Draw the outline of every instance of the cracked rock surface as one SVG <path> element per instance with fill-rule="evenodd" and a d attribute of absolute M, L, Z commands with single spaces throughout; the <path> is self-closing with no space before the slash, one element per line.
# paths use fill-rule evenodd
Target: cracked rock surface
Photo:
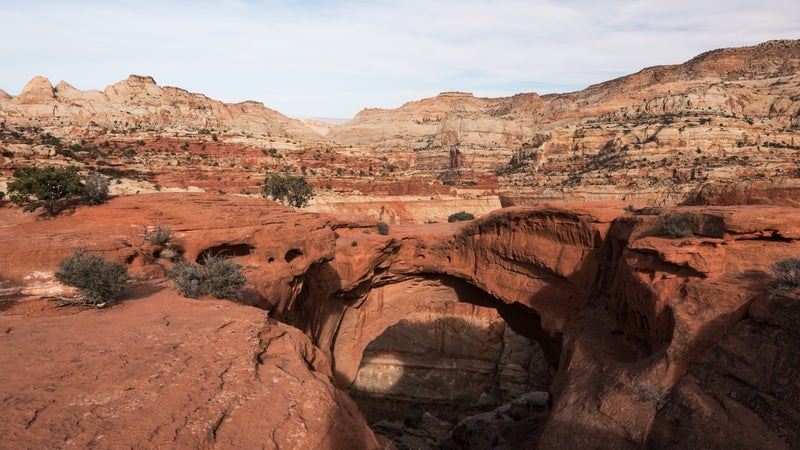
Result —
<path fill-rule="evenodd" d="M 179 297 L 172 289 L 153 285 L 132 290 L 120 304 L 105 310 L 75 310 L 70 315 L 29 314 L 38 299 L 3 300 L 4 314 L 0 315 L 0 368 L 4 376 L 0 394 L 4 448 L 264 448 L 271 449 L 320 448 L 374 448 L 378 444 L 350 398 L 333 386 L 328 362 L 301 332 L 270 319 L 263 310 L 223 300 L 192 300 Z"/>

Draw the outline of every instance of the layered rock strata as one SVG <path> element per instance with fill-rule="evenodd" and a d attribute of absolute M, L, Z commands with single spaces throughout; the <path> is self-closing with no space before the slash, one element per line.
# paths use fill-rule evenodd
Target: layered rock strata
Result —
<path fill-rule="evenodd" d="M 400 224 L 446 220 L 447 211 L 471 209 L 484 214 L 499 200 L 505 205 L 528 205 L 544 201 L 624 201 L 630 204 L 666 206 L 700 198 L 705 202 L 742 198 L 749 203 L 775 202 L 777 197 L 731 193 L 730 180 L 749 187 L 775 182 L 765 193 L 777 193 L 784 203 L 797 204 L 797 154 L 799 147 L 800 42 L 795 39 L 705 53 L 682 64 L 653 67 L 576 92 L 544 95 L 525 93 L 503 98 L 479 98 L 467 93 L 449 92 L 390 110 L 367 109 L 345 124 L 313 129 L 253 102 L 230 105 L 179 89 L 157 86 L 152 78 L 134 75 L 101 91 L 78 91 L 62 81 L 54 87 L 45 78 L 34 78 L 18 96 L 0 95 L 0 187 L 16 167 L 40 164 L 77 164 L 87 171 L 99 171 L 123 180 L 118 193 L 152 192 L 161 188 L 258 195 L 264 169 L 305 175 L 318 190 L 318 211 L 348 213 L 353 199 L 358 197 L 358 210 L 372 217 L 390 216 Z"/>
<path fill-rule="evenodd" d="M 5 99 L 0 105 L 0 121 L 25 126 L 49 126 L 66 131 L 74 127 L 102 127 L 107 129 L 128 128 L 161 132 L 198 130 L 234 130 L 241 132 L 273 134 L 277 137 L 299 138 L 313 140 L 320 135 L 298 120 L 291 119 L 254 101 L 230 104 L 211 99 L 201 94 L 192 93 L 180 88 L 158 86 L 151 76 L 130 75 L 127 79 L 106 87 L 103 91 L 91 90 L 82 92 L 62 80 L 54 87 L 48 79 L 40 76 L 34 78 L 26 85 L 18 96 Z"/>

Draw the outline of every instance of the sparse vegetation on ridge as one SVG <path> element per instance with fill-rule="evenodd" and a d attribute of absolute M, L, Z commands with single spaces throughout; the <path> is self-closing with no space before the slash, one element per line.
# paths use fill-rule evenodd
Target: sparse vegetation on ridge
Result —
<path fill-rule="evenodd" d="M 452 214 L 448 217 L 448 222 L 454 222 L 472 220 L 476 217 L 471 213 L 470 213 L 463 211 L 461 211 L 456 213 Z"/>
<path fill-rule="evenodd" d="M 635 391 L 639 396 L 641 400 L 650 402 L 654 404 L 658 410 L 667 403 L 669 392 L 666 388 L 645 383 L 641 383 L 636 387 Z"/>
<path fill-rule="evenodd" d="M 793 288 L 800 286 L 800 258 L 787 258 L 789 259 L 782 260 L 772 264 L 771 268 L 773 273 L 776 277 L 776 281 L 783 287 Z"/>
<path fill-rule="evenodd" d="M 293 207 L 300 208 L 307 206 L 310 200 L 314 195 L 312 186 L 308 184 L 305 176 L 294 176 L 286 174 L 270 173 L 268 172 L 265 177 L 264 182 L 261 188 L 262 197 L 270 197 L 274 200 L 288 205 Z"/>
<path fill-rule="evenodd" d="M 145 225 L 143 232 L 140 236 L 149 242 L 156 245 L 165 245 L 172 239 L 173 231 L 170 227 L 161 225 L 159 222 L 155 226 L 149 229 Z"/>
<path fill-rule="evenodd" d="M 109 189 L 110 179 L 96 173 L 91 173 L 84 179 L 84 193 L 87 203 L 93 205 L 97 205 L 103 203 L 107 200 L 109 193 Z"/>
<path fill-rule="evenodd" d="M 389 226 L 387 223 L 383 222 L 379 222 L 377 225 L 378 233 L 381 235 L 388 235 L 389 233 Z"/>
<path fill-rule="evenodd" d="M 42 207 L 50 218 L 54 217 L 60 210 L 62 201 L 67 201 L 72 198 L 83 196 L 86 202 L 91 205 L 97 205 L 105 202 L 108 198 L 110 179 L 96 173 L 88 174 L 82 182 L 77 167 L 73 166 L 62 167 L 48 166 L 43 168 L 31 167 L 24 167 L 14 171 L 14 181 L 8 184 L 11 202 L 23 207 L 25 211 L 32 212 Z"/>
<path fill-rule="evenodd" d="M 682 213 L 667 213 L 659 216 L 657 224 L 659 232 L 672 238 L 682 238 L 694 235 L 693 234 L 694 222 L 694 214 L 688 212 Z"/>

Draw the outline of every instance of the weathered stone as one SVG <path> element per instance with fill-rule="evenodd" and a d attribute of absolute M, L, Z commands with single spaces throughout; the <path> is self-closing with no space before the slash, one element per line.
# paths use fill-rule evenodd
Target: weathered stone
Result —
<path fill-rule="evenodd" d="M 171 288 L 145 284 L 130 292 L 120 304 L 106 310 L 90 310 L 53 317 L 27 317 L 14 314 L 30 303 L 42 303 L 37 299 L 2 300 L 3 308 L 12 308 L 1 315 L 0 362 L 4 374 L 0 394 L 3 406 L 4 445 L 12 447 L 154 447 L 306 449 L 331 448 L 379 448 L 352 401 L 333 385 L 328 362 L 301 332 L 269 319 L 263 310 L 222 300 L 192 300 L 179 297 Z"/>

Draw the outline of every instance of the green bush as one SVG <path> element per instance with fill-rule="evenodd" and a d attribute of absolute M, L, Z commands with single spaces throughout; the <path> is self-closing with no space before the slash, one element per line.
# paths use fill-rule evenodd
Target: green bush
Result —
<path fill-rule="evenodd" d="M 672 238 L 681 238 L 693 235 L 694 221 L 694 214 L 687 212 L 682 213 L 670 213 L 662 214 L 658 219 L 658 227 L 660 232 Z"/>
<path fill-rule="evenodd" d="M 84 181 L 84 193 L 87 203 L 94 205 L 102 204 L 108 199 L 110 179 L 95 173 L 92 173 L 87 176 Z"/>
<path fill-rule="evenodd" d="M 301 208 L 308 205 L 309 200 L 314 196 L 313 187 L 308 184 L 305 176 L 298 176 L 284 175 L 273 173 L 267 173 L 261 191 L 263 197 L 270 197 L 276 201 L 287 204 L 292 207 Z"/>
<path fill-rule="evenodd" d="M 203 265 L 195 265 L 185 261 L 178 261 L 168 275 L 176 284 L 182 295 L 191 298 L 198 298 L 208 294 L 218 298 L 237 299 L 241 297 L 242 290 L 247 281 L 241 270 L 242 266 L 225 257 L 209 256 L 204 259 Z"/>
<path fill-rule="evenodd" d="M 383 222 L 379 222 L 377 225 L 378 233 L 381 235 L 388 235 L 389 233 L 389 226 L 387 223 Z"/>
<path fill-rule="evenodd" d="M 92 256 L 81 250 L 76 250 L 73 255 L 60 261 L 58 270 L 55 274 L 55 278 L 66 285 L 78 288 L 84 296 L 84 303 L 102 306 L 110 303 L 125 290 L 128 279 L 127 268 L 119 262 L 107 261 L 99 256 Z"/>
<path fill-rule="evenodd" d="M 476 217 L 473 214 L 465 212 L 466 211 L 462 211 L 450 215 L 448 218 L 448 222 L 452 222 L 472 220 Z"/>
<path fill-rule="evenodd" d="M 49 217 L 54 217 L 58 211 L 58 202 L 63 199 L 67 199 L 84 194 L 84 187 L 79 176 L 77 167 L 73 166 L 62 168 L 50 166 L 42 168 L 30 167 L 21 168 L 14 171 L 14 181 L 8 184 L 8 189 L 11 201 L 18 205 L 23 206 L 25 211 L 32 212 L 39 208 L 44 208 Z"/>
<path fill-rule="evenodd" d="M 40 135 L 41 141 L 42 144 L 59 148 L 63 147 L 62 146 L 61 140 L 57 138 L 48 133 L 45 133 Z"/>
<path fill-rule="evenodd" d="M 781 284 L 795 287 L 800 286 L 800 258 L 790 258 L 774 263 L 771 268 L 776 277 L 777 281 Z"/>

